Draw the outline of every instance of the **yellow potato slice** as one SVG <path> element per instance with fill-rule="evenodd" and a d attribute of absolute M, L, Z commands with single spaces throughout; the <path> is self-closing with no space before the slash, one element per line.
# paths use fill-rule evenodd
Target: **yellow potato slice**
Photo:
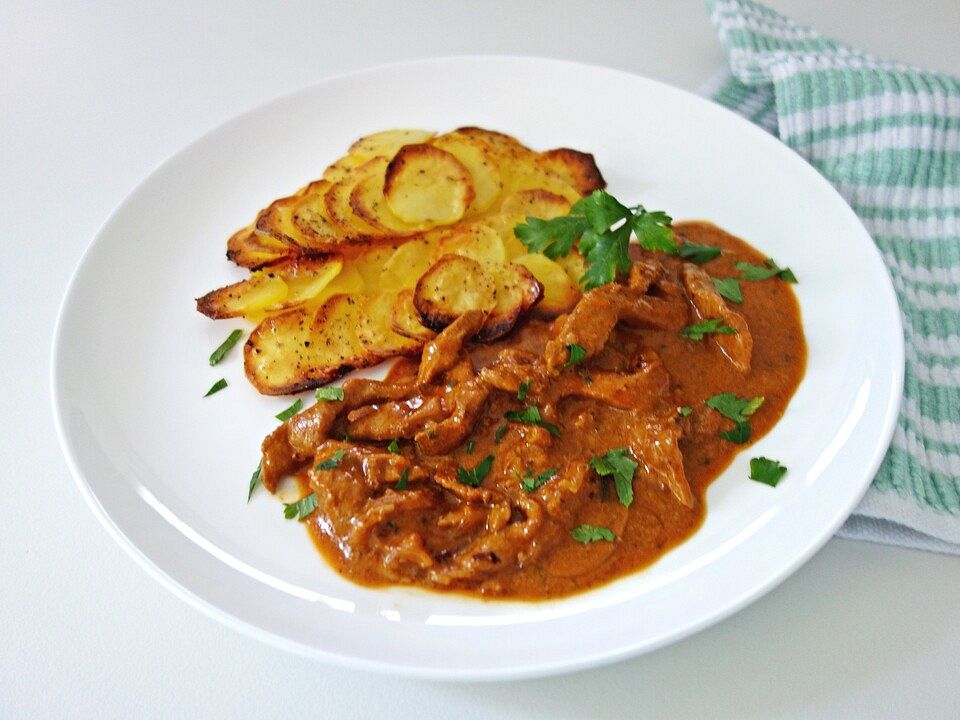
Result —
<path fill-rule="evenodd" d="M 385 279 L 384 274 L 384 266 L 396 251 L 394 247 L 387 245 L 382 246 L 375 246 L 362 253 L 350 261 L 350 265 L 358 272 L 362 279 L 364 291 L 368 293 L 380 290 Z"/>
<path fill-rule="evenodd" d="M 497 229 L 481 221 L 462 226 L 444 239 L 435 251 L 436 260 L 444 254 L 453 254 L 462 255 L 484 264 L 503 265 L 506 261 L 506 251 L 503 242 Z"/>
<path fill-rule="evenodd" d="M 523 215 L 503 214 L 485 216 L 483 222 L 497 232 L 504 246 L 507 261 L 521 255 L 528 254 L 528 250 L 516 236 L 514 231 L 516 226 L 526 221 Z"/>
<path fill-rule="evenodd" d="M 262 394 L 273 395 L 289 394 L 321 386 L 354 369 L 365 367 L 379 360 L 364 349 L 356 335 L 361 313 L 361 297 L 339 294 L 330 298 L 317 310 L 304 307 L 290 309 L 267 318 L 254 330 L 244 348 L 244 367 L 248 379 Z"/>
<path fill-rule="evenodd" d="M 328 181 L 321 180 L 312 183 L 290 203 L 289 208 L 280 206 L 278 229 L 287 236 L 302 246 L 315 249 L 324 249 L 335 248 L 343 244 L 344 236 L 330 221 L 326 213 L 325 196 L 331 185 Z"/>
<path fill-rule="evenodd" d="M 387 166 L 383 192 L 390 210 L 403 221 L 410 223 L 450 224 L 461 219 L 475 194 L 470 174 L 461 162 L 450 153 L 435 147 L 423 144 L 404 145 Z"/>
<path fill-rule="evenodd" d="M 411 338 L 397 333 L 393 328 L 392 321 L 393 309 L 398 297 L 397 292 L 382 291 L 371 294 L 367 297 L 363 306 L 358 333 L 359 340 L 368 353 L 384 359 L 401 355 L 417 354 L 426 340 Z"/>
<path fill-rule="evenodd" d="M 342 157 L 326 168 L 322 176 L 324 180 L 330 183 L 336 182 L 342 179 L 354 169 L 366 162 L 370 158 L 360 155 L 349 154 Z"/>
<path fill-rule="evenodd" d="M 586 264 L 584 258 L 575 250 L 563 257 L 559 258 L 555 261 L 563 269 L 571 280 L 579 289 L 580 285 L 580 279 L 586 271 Z"/>
<path fill-rule="evenodd" d="M 539 303 L 533 308 L 533 312 L 539 317 L 550 319 L 569 311 L 576 304 L 581 294 L 576 284 L 570 278 L 564 269 L 554 261 L 539 253 L 531 253 L 514 258 L 513 262 L 522 265 L 530 271 L 543 287 L 543 296 Z"/>
<path fill-rule="evenodd" d="M 382 232 L 398 236 L 412 235 L 431 226 L 429 222 L 413 224 L 403 221 L 394 214 L 387 203 L 383 193 L 385 172 L 389 161 L 384 156 L 372 159 L 359 170 L 360 175 L 350 194 L 350 206 L 353 212 L 360 220 Z"/>
<path fill-rule="evenodd" d="M 543 287 L 529 270 L 524 265 L 508 264 L 486 266 L 485 269 L 493 280 L 495 300 L 494 305 L 476 337 L 481 341 L 491 341 L 508 333 L 522 314 L 539 302 L 543 292 Z"/>
<path fill-rule="evenodd" d="M 418 239 L 407 242 L 398 247 L 384 265 L 383 271 L 386 276 L 396 278 L 401 288 L 413 288 L 422 275 L 428 270 L 432 263 L 431 258 L 436 241 L 428 239 Z"/>
<path fill-rule="evenodd" d="M 293 256 L 299 253 L 299 249 L 293 243 L 279 240 L 257 233 L 253 225 L 241 229 L 232 235 L 227 242 L 227 258 L 231 261 L 240 266 L 251 269 L 256 269 L 279 260 Z"/>
<path fill-rule="evenodd" d="M 283 261 L 254 273 L 248 279 L 210 292 L 196 300 L 198 311 L 212 318 L 223 318 L 243 316 L 250 318 L 257 316 L 265 311 L 273 311 L 298 305 L 318 296 L 340 272 L 343 264 L 341 258 L 335 255 L 321 258 L 302 257 Z"/>
<path fill-rule="evenodd" d="M 558 148 L 540 154 L 540 159 L 543 166 L 560 176 L 581 195 L 587 195 L 595 190 L 605 188 L 606 184 L 592 154 L 582 152 L 567 148 Z"/>
<path fill-rule="evenodd" d="M 372 237 L 381 234 L 375 228 L 356 216 L 350 204 L 350 198 L 357 181 L 361 179 L 365 164 L 351 171 L 340 180 L 330 185 L 324 195 L 324 204 L 325 216 L 332 226 L 343 236 L 355 239 Z"/>
<path fill-rule="evenodd" d="M 572 204 L 579 200 L 581 195 L 559 175 L 543 165 L 535 154 L 529 151 L 525 153 L 519 153 L 501 163 L 501 170 L 504 180 L 504 199 L 514 193 L 525 190 L 542 190 L 562 197 Z"/>
<path fill-rule="evenodd" d="M 473 137 L 455 132 L 433 138 L 432 145 L 448 152 L 460 161 L 470 173 L 475 195 L 465 214 L 471 215 L 481 213 L 490 208 L 501 192 L 503 183 L 494 153 L 488 142 L 477 136 Z"/>
<path fill-rule="evenodd" d="M 500 213 L 507 215 L 517 215 L 523 218 L 532 217 L 547 220 L 569 214 L 572 204 L 564 197 L 541 188 L 535 188 L 518 191 L 504 197 L 500 207 Z"/>
<path fill-rule="evenodd" d="M 432 330 L 439 331 L 468 310 L 492 311 L 497 303 L 495 279 L 476 261 L 461 255 L 444 255 L 420 278 L 414 291 L 413 303 L 421 323 Z"/>
<path fill-rule="evenodd" d="M 437 336 L 434 331 L 426 327 L 421 323 L 413 303 L 413 289 L 406 289 L 399 292 L 393 306 L 391 316 L 391 325 L 394 331 L 401 335 L 426 342 Z"/>
<path fill-rule="evenodd" d="M 391 158 L 405 145 L 424 143 L 434 137 L 435 132 L 418 129 L 394 129 L 378 132 L 362 137 L 353 143 L 349 149 L 349 154 L 369 158 L 380 156 Z"/>

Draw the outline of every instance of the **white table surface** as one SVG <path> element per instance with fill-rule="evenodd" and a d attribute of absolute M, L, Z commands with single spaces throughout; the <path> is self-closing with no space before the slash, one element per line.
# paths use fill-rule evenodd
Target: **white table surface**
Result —
<path fill-rule="evenodd" d="M 341 72 L 400 59 L 462 53 L 502 53 L 556 56 L 619 67 L 693 89 L 721 67 L 723 56 L 699 1 L 653 2 L 340 3 L 308 1 L 280 8 L 248 1 L 230 6 L 196 0 L 169 2 L 42 2 L 7 0 L 0 4 L 0 218 L 5 273 L 0 282 L 3 399 L 0 432 L 4 487 L 0 521 L 0 718 L 347 717 L 667 718 L 960 717 L 960 559 L 834 539 L 803 568 L 766 597 L 719 625 L 663 650 L 613 666 L 554 679 L 489 685 L 449 684 L 404 680 L 321 665 L 256 642 L 219 625 L 158 586 L 108 537 L 78 494 L 57 445 L 49 404 L 48 355 L 58 304 L 74 265 L 99 226 L 129 191 L 162 160 L 205 131 L 264 100 Z M 954 73 L 960 72 L 960 4 L 954 0 L 893 0 L 818 2 L 775 0 L 771 5 L 826 32 L 887 56 Z"/>

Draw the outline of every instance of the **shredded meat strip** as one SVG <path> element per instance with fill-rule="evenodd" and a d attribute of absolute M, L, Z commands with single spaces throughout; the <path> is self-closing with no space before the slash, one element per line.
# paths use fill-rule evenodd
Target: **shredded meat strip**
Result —
<path fill-rule="evenodd" d="M 744 317 L 730 307 L 714 286 L 711 277 L 701 269 L 691 263 L 684 263 L 681 272 L 683 282 L 699 320 L 719 318 L 728 326 L 735 330 L 737 334 L 713 334 L 712 337 L 722 352 L 740 373 L 747 373 L 750 368 L 753 344 L 751 333 Z"/>

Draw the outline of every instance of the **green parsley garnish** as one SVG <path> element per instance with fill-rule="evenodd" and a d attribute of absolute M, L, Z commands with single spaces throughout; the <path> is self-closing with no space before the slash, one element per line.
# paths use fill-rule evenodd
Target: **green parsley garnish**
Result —
<path fill-rule="evenodd" d="M 797 279 L 791 269 L 779 267 L 772 258 L 766 258 L 765 263 L 766 267 L 755 265 L 742 261 L 736 262 L 736 268 L 741 271 L 743 279 L 751 281 L 759 281 L 777 277 L 786 282 L 791 283 L 798 283 Z"/>
<path fill-rule="evenodd" d="M 323 387 L 315 389 L 315 398 L 319 401 L 342 401 L 344 398 L 344 393 L 342 388 L 338 387 Z"/>
<path fill-rule="evenodd" d="M 736 444 L 742 444 L 748 441 L 751 435 L 751 429 L 748 419 L 764 402 L 763 396 L 750 399 L 740 398 L 732 393 L 722 393 L 708 398 L 704 403 L 709 407 L 715 410 L 735 423 L 735 427 L 731 430 L 719 432 L 720 437 Z"/>
<path fill-rule="evenodd" d="M 520 383 L 516 395 L 518 400 L 521 401 L 525 400 L 529 392 L 532 382 L 531 380 L 527 380 Z"/>
<path fill-rule="evenodd" d="M 628 507 L 632 504 L 634 497 L 632 485 L 635 471 L 639 464 L 628 456 L 628 450 L 624 448 L 619 448 L 610 451 L 602 456 L 591 458 L 590 464 L 600 477 L 613 476 L 618 498 L 623 506 Z"/>
<path fill-rule="evenodd" d="M 544 471 L 535 476 L 528 469 L 521 478 L 521 486 L 524 491 L 528 493 L 532 493 L 541 487 L 558 474 L 558 469 L 552 468 Z"/>
<path fill-rule="evenodd" d="M 696 264 L 704 264 L 712 260 L 721 255 L 721 249 L 713 246 L 701 245 L 689 242 L 685 242 L 677 248 L 679 257 L 690 261 Z"/>
<path fill-rule="evenodd" d="M 692 414 L 694 408 L 687 406 L 682 406 L 678 408 L 678 412 L 682 417 L 686 417 Z"/>
<path fill-rule="evenodd" d="M 475 443 L 473 440 L 469 440 L 466 446 L 466 450 L 467 454 L 472 454 L 475 447 Z"/>
<path fill-rule="evenodd" d="M 396 454 L 400 452 L 400 448 L 399 444 L 398 439 L 394 439 L 387 445 L 387 450 L 391 453 Z"/>
<path fill-rule="evenodd" d="M 227 382 L 223 377 L 213 384 L 203 397 L 208 397 L 220 391 L 228 386 Z"/>
<path fill-rule="evenodd" d="M 567 345 L 569 355 L 566 364 L 567 367 L 575 366 L 581 363 L 585 359 L 587 352 L 585 348 L 578 344 L 575 343 Z"/>
<path fill-rule="evenodd" d="M 494 439 L 496 444 L 499 444 L 502 440 L 508 429 L 506 424 L 501 424 L 495 431 Z"/>
<path fill-rule="evenodd" d="M 545 220 L 530 217 L 514 228 L 514 233 L 531 252 L 539 252 L 554 260 L 569 254 L 577 241 L 588 268 L 579 281 L 587 290 L 592 289 L 615 280 L 618 273 L 627 273 L 631 265 L 628 250 L 631 234 L 635 234 L 639 244 L 647 250 L 677 253 L 670 216 L 660 211 L 647 211 L 641 204 L 629 208 L 603 190 L 596 190 L 592 194 L 577 201 L 566 216 Z"/>
<path fill-rule="evenodd" d="M 703 321 L 684 328 L 679 332 L 680 336 L 689 339 L 696 341 L 702 340 L 706 334 L 737 334 L 736 330 L 730 327 L 721 319 L 716 318 Z"/>
<path fill-rule="evenodd" d="M 317 497 L 315 492 L 293 503 L 284 503 L 284 516 L 287 520 L 295 518 L 299 521 L 301 521 L 311 514 L 316 509 L 317 503 Z"/>
<path fill-rule="evenodd" d="M 762 457 L 750 458 L 750 479 L 766 484 L 772 487 L 776 487 L 778 483 L 787 472 L 787 468 L 775 460 Z"/>
<path fill-rule="evenodd" d="M 219 363 L 233 347 L 243 335 L 243 331 L 239 329 L 234 329 L 228 336 L 224 342 L 215 349 L 209 358 L 209 365 L 213 366 Z"/>
<path fill-rule="evenodd" d="M 405 468 L 395 486 L 395 490 L 403 490 L 407 488 L 408 483 L 408 479 L 409 473 L 407 468 Z"/>
<path fill-rule="evenodd" d="M 738 304 L 742 303 L 743 299 L 742 290 L 736 278 L 712 278 L 712 283 L 720 295 L 726 299 Z"/>
<path fill-rule="evenodd" d="M 616 537 L 612 531 L 605 527 L 594 526 L 587 524 L 582 524 L 576 528 L 572 529 L 570 533 L 574 540 L 582 544 L 589 544 L 594 542 L 603 541 L 614 542 Z"/>
<path fill-rule="evenodd" d="M 332 453 L 330 457 L 319 463 L 315 467 L 316 470 L 329 470 L 338 467 L 345 455 L 345 450 L 340 449 Z"/>
<path fill-rule="evenodd" d="M 248 495 L 247 502 L 249 502 L 255 489 L 259 485 L 261 478 L 262 465 L 258 465 L 256 469 L 253 473 L 249 482 Z"/>
<path fill-rule="evenodd" d="M 477 465 L 471 469 L 466 469 L 458 466 L 458 482 L 473 487 L 479 487 L 486 476 L 491 470 L 494 459 L 494 455 L 488 455 Z"/>
<path fill-rule="evenodd" d="M 524 424 L 529 424 L 541 426 L 545 429 L 552 435 L 556 437 L 560 437 L 560 431 L 557 426 L 543 420 L 538 408 L 534 406 L 528 406 L 522 410 L 507 411 L 504 416 L 508 421 Z"/>
<path fill-rule="evenodd" d="M 275 416 L 277 420 L 284 422 L 288 420 L 296 414 L 302 409 L 303 404 L 302 400 L 298 398 L 293 404 Z"/>

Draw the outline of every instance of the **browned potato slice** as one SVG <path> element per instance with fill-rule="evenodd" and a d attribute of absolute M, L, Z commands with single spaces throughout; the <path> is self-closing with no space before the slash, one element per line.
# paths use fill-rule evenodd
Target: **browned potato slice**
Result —
<path fill-rule="evenodd" d="M 511 330 L 522 313 L 534 306 L 540 299 L 543 293 L 543 287 L 526 267 L 510 263 L 497 266 L 487 266 L 487 272 L 493 279 L 495 290 L 495 304 L 476 337 L 481 341 L 490 341 L 503 336 Z"/>
<path fill-rule="evenodd" d="M 196 300 L 198 311 L 212 318 L 224 318 L 242 316 L 250 317 L 267 310 L 276 310 L 301 304 L 319 295 L 338 274 L 342 267 L 342 259 L 336 255 L 318 258 L 301 257 L 280 262 L 253 273 L 250 278 L 210 292 Z"/>
<path fill-rule="evenodd" d="M 343 236 L 329 220 L 326 214 L 325 197 L 331 183 L 324 179 L 310 184 L 296 199 L 287 212 L 287 217 L 281 216 L 280 229 L 293 238 L 295 242 L 307 247 L 322 249 L 336 247 L 342 244 Z"/>
<path fill-rule="evenodd" d="M 354 369 L 368 366 L 379 360 L 364 349 L 356 335 L 360 319 L 361 302 L 357 296 L 339 294 L 330 298 L 316 311 L 304 307 L 290 309 L 265 319 L 252 333 L 244 348 L 244 363 L 246 376 L 261 393 L 269 395 L 289 394 L 321 386 Z"/>
<path fill-rule="evenodd" d="M 374 236 L 380 233 L 373 227 L 356 216 L 350 204 L 350 198 L 357 181 L 361 178 L 365 164 L 348 173 L 345 177 L 329 186 L 324 196 L 324 202 L 325 216 L 332 226 L 344 237 L 353 238 Z"/>
<path fill-rule="evenodd" d="M 532 217 L 548 220 L 568 214 L 572 205 L 566 198 L 544 189 L 537 188 L 522 190 L 504 197 L 500 207 L 500 213 L 507 215 L 517 215 L 523 218 Z"/>
<path fill-rule="evenodd" d="M 526 190 L 542 190 L 562 197 L 572 204 L 581 198 L 580 194 L 557 173 L 547 168 L 535 154 L 529 151 L 524 151 L 501 162 L 501 169 L 504 179 L 504 198 L 508 197 L 513 193 Z"/>
<path fill-rule="evenodd" d="M 384 265 L 383 271 L 388 280 L 395 278 L 401 288 L 413 288 L 421 276 L 428 270 L 432 263 L 431 258 L 436 241 L 425 238 L 410 241 L 398 247 Z"/>
<path fill-rule="evenodd" d="M 496 229 L 483 221 L 479 221 L 474 223 L 464 224 L 445 238 L 434 252 L 436 260 L 446 254 L 453 254 L 462 255 L 484 264 L 503 265 L 506 261 L 506 251 L 500 235 Z"/>
<path fill-rule="evenodd" d="M 382 358 L 387 358 L 401 355 L 416 354 L 422 349 L 425 339 L 415 339 L 399 334 L 393 329 L 392 322 L 393 309 L 398 297 L 396 292 L 380 291 L 368 296 L 363 306 L 358 333 L 359 340 L 369 354 Z"/>
<path fill-rule="evenodd" d="M 606 184 L 592 154 L 582 152 L 567 148 L 560 148 L 541 153 L 540 157 L 545 167 L 557 174 L 582 195 L 587 195 L 595 190 L 605 188 Z"/>
<path fill-rule="evenodd" d="M 384 233 L 399 236 L 412 235 L 431 226 L 431 223 L 409 223 L 397 217 L 390 209 L 383 192 L 386 169 L 389 161 L 384 156 L 372 159 L 359 170 L 360 175 L 350 194 L 350 206 L 355 215 L 368 225 Z"/>
<path fill-rule="evenodd" d="M 577 302 L 581 294 L 577 286 L 570 278 L 562 267 L 552 260 L 539 253 L 531 253 L 514 258 L 513 262 L 522 265 L 530 271 L 543 287 L 543 297 L 532 310 L 537 316 L 550 319 L 569 311 Z"/>
<path fill-rule="evenodd" d="M 342 179 L 350 172 L 364 163 L 369 158 L 365 156 L 349 154 L 342 157 L 326 168 L 323 174 L 323 180 L 332 183 L 336 182 Z"/>
<path fill-rule="evenodd" d="M 502 180 L 494 153 L 488 142 L 477 136 L 471 136 L 453 132 L 435 138 L 430 144 L 448 152 L 458 159 L 467 169 L 470 174 L 474 189 L 474 198 L 467 210 L 467 214 L 475 214 L 483 212 L 490 208 L 502 190 Z"/>
<path fill-rule="evenodd" d="M 349 154 L 369 158 L 380 156 L 391 158 L 405 145 L 423 143 L 431 139 L 436 133 L 418 129 L 393 129 L 378 132 L 362 137 L 353 143 L 349 149 Z"/>
<path fill-rule="evenodd" d="M 299 253 L 299 249 L 291 243 L 258 234 L 252 225 L 238 231 L 227 240 L 227 258 L 238 265 L 246 268 L 255 269 Z"/>
<path fill-rule="evenodd" d="M 413 303 L 413 289 L 405 289 L 398 294 L 393 306 L 391 316 L 391 325 L 395 332 L 406 337 L 426 342 L 435 337 L 436 333 L 423 325 L 420 321 Z"/>
<path fill-rule="evenodd" d="M 419 279 L 414 292 L 413 302 L 421 323 L 435 331 L 443 329 L 459 316 L 468 310 L 492 311 L 497 303 L 497 281 L 477 262 L 461 255 L 444 255 Z"/>
<path fill-rule="evenodd" d="M 475 194 L 471 177 L 465 166 L 450 153 L 430 145 L 416 144 L 402 147 L 387 166 L 383 192 L 390 210 L 403 221 L 410 223 L 450 224 L 460 219 L 473 199 Z"/>

